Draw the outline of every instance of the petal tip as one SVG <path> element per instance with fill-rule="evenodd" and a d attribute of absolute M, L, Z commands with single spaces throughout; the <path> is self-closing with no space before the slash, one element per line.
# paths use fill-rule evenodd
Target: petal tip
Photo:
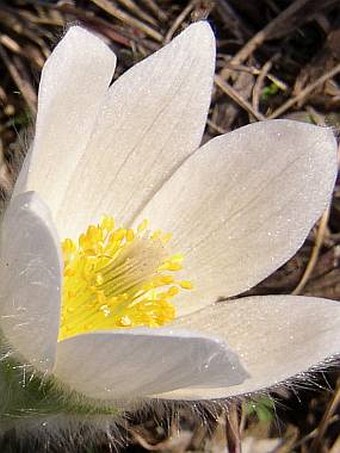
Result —
<path fill-rule="evenodd" d="M 84 42 L 86 42 L 87 52 L 95 54 L 96 53 L 101 53 L 106 54 L 106 58 L 108 55 L 115 66 L 116 60 L 116 56 L 112 50 L 108 46 L 100 36 L 83 27 L 76 25 L 69 28 L 52 53 L 62 51 L 75 53 L 79 51 L 80 53 L 84 52 Z"/>
<path fill-rule="evenodd" d="M 84 37 L 97 40 L 103 41 L 97 38 L 95 34 L 92 33 L 85 28 L 77 25 L 74 25 L 69 27 L 65 34 L 63 38 L 64 41 L 65 39 L 72 40 L 77 40 Z"/>
<path fill-rule="evenodd" d="M 203 21 L 203 20 L 194 23 L 188 26 L 178 37 L 183 40 L 184 38 L 186 43 L 187 42 L 190 47 L 201 47 L 199 48 L 208 47 L 212 47 L 215 56 L 215 48 L 216 46 L 214 33 L 208 21 Z"/>
<path fill-rule="evenodd" d="M 264 121 L 269 125 L 274 124 L 278 134 L 282 132 L 286 134 L 289 132 L 295 135 L 297 140 L 301 143 L 305 143 L 308 148 L 309 152 L 314 150 L 314 154 L 319 153 L 322 147 L 322 154 L 328 153 L 329 157 L 328 163 L 334 166 L 334 171 L 337 172 L 337 142 L 331 127 L 320 126 L 306 122 L 302 122 L 288 119 L 275 119 L 277 120 Z"/>
<path fill-rule="evenodd" d="M 187 28 L 188 32 L 189 30 L 196 33 L 205 33 L 207 36 L 212 37 L 214 38 L 214 34 L 211 26 L 207 20 L 202 20 L 195 22 L 188 26 Z"/>

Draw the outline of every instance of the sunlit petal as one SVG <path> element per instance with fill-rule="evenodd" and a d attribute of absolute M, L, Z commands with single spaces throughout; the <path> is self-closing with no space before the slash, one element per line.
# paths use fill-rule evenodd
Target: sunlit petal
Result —
<path fill-rule="evenodd" d="M 53 216 L 63 197 L 69 180 L 79 161 L 90 136 L 99 107 L 107 90 L 113 74 L 116 58 L 110 50 L 99 38 L 79 27 L 72 27 L 54 50 L 43 69 L 39 90 L 38 112 L 35 136 L 31 155 L 28 156 L 26 164 L 17 184 L 16 193 L 26 190 L 34 190 L 38 192 L 50 207 Z"/>
<path fill-rule="evenodd" d="M 152 226 L 173 233 L 173 247 L 184 254 L 186 275 L 195 283 L 197 291 L 179 299 L 180 314 L 188 313 L 214 301 L 220 297 L 235 295 L 250 288 L 270 274 L 291 257 L 302 244 L 306 236 L 329 202 L 337 170 L 336 145 L 332 132 L 326 128 L 320 128 L 307 124 L 284 120 L 278 120 L 253 124 L 212 140 L 188 159 L 151 201 L 142 212 L 138 220 L 148 218 Z"/>
<path fill-rule="evenodd" d="M 59 255 L 59 249 L 58 238 L 55 232 L 48 208 L 35 193 L 27 192 L 14 198 L 7 210 L 2 223 L 1 240 L 1 261 L 0 265 L 1 293 L 0 313 L 1 319 L 1 328 L 10 345 L 22 355 L 24 359 L 43 371 L 50 370 L 53 366 L 59 326 L 61 274 L 61 259 Z"/>
<path fill-rule="evenodd" d="M 221 385 L 222 381 L 227 386 L 242 382 L 247 375 L 237 357 L 225 343 L 215 339 L 185 332 L 179 332 L 163 329 L 145 330 L 138 329 L 131 331 L 103 332 L 78 336 L 58 343 L 56 375 L 65 383 L 90 397 L 97 398 L 114 399 L 140 397 L 192 385 L 208 386 Z"/>
<path fill-rule="evenodd" d="M 212 333 L 225 339 L 238 354 L 242 363 L 250 374 L 250 378 L 238 385 L 225 387 L 189 389 L 173 392 L 162 397 L 192 399 L 221 398 L 265 389 L 300 373 L 339 353 L 340 335 L 340 302 L 323 299 L 281 295 L 273 296 L 250 297 L 219 303 L 204 310 L 183 318 L 176 323 L 176 328 L 194 329 L 206 334 Z"/>
<path fill-rule="evenodd" d="M 203 21 L 189 27 L 168 45 L 133 67 L 114 83 L 104 104 L 89 145 L 70 183 L 58 217 L 58 227 L 64 236 L 75 236 L 86 227 L 90 221 L 97 221 L 102 214 L 113 214 L 119 222 L 129 222 L 141 208 L 153 195 L 183 160 L 199 146 L 204 128 L 211 94 L 215 60 L 215 40 L 209 25 Z M 68 222 L 71 215 L 73 222 Z"/>

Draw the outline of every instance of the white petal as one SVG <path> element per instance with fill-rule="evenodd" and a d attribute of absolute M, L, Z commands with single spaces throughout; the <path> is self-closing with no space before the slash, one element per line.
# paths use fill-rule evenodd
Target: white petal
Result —
<path fill-rule="evenodd" d="M 112 77 L 116 61 L 116 57 L 102 41 L 87 31 L 79 27 L 72 27 L 54 50 L 44 66 L 39 89 L 39 97 L 37 123 L 32 153 L 22 173 L 16 188 L 16 192 L 34 190 L 39 193 L 49 206 L 53 216 L 64 195 L 68 181 L 74 171 L 88 141 L 99 109 Z"/>
<path fill-rule="evenodd" d="M 20 194 L 14 198 L 7 209 L 2 223 L 1 236 L 1 257 L 0 278 L 1 284 L 0 325 L 3 332 L 12 347 L 37 368 L 43 371 L 50 370 L 54 362 L 59 325 L 61 274 L 61 260 L 57 235 L 50 217 L 50 211 L 34 192 Z"/>
<path fill-rule="evenodd" d="M 112 214 L 121 222 L 129 222 L 135 214 L 153 195 L 181 162 L 200 145 L 211 95 L 215 60 L 215 40 L 209 25 L 202 21 L 189 27 L 168 45 L 135 66 L 121 77 L 112 86 L 97 123 L 95 132 L 71 182 L 65 199 L 59 214 L 58 227 L 64 236 L 74 236 L 88 227 L 89 218 L 97 221 L 102 214 Z M 72 215 L 72 222 L 68 221 Z"/>
<path fill-rule="evenodd" d="M 179 315 L 190 312 L 212 302 L 218 298 L 237 294 L 248 289 L 269 275 L 292 256 L 300 246 L 313 225 L 326 207 L 331 195 L 337 169 L 335 140 L 330 130 L 303 123 L 284 120 L 277 120 L 253 124 L 212 140 L 189 158 L 156 195 L 135 222 L 145 218 L 149 219 L 151 227 L 173 233 L 173 246 L 175 251 L 184 253 L 187 278 L 194 281 L 196 292 L 182 295 L 179 301 Z"/>
<path fill-rule="evenodd" d="M 110 399 L 129 399 L 166 391 L 192 385 L 208 386 L 224 384 L 229 385 L 242 382 L 247 375 L 239 362 L 237 357 L 224 342 L 211 338 L 184 332 L 173 331 L 166 329 L 157 329 L 151 330 L 140 329 L 131 331 L 104 332 L 82 335 L 65 340 L 58 344 L 56 369 L 55 375 L 72 388 L 93 398 Z"/>
<path fill-rule="evenodd" d="M 323 361 L 340 353 L 340 302 L 323 299 L 280 295 L 243 298 L 225 302 L 218 303 L 201 311 L 181 319 L 176 323 L 175 327 L 199 330 L 205 334 L 214 334 L 225 339 L 238 354 L 245 368 L 250 374 L 250 378 L 238 385 L 226 387 L 186 389 L 161 396 L 165 398 L 201 399 L 211 398 L 221 398 L 261 390 L 272 386 L 307 370 Z"/>

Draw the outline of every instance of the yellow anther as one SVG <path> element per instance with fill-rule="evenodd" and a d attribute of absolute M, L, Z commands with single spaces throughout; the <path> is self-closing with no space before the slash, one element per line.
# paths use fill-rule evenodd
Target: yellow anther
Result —
<path fill-rule="evenodd" d="M 96 284 L 99 285 L 103 284 L 104 280 L 104 279 L 103 275 L 99 273 L 96 277 Z"/>
<path fill-rule="evenodd" d="M 173 283 L 174 283 L 174 277 L 169 275 L 164 275 L 160 277 L 160 283 L 165 284 L 163 285 L 167 285 Z"/>
<path fill-rule="evenodd" d="M 129 242 L 133 241 L 135 238 L 135 234 L 133 230 L 132 229 L 128 229 L 126 233 L 126 240 Z"/>
<path fill-rule="evenodd" d="M 105 304 L 106 300 L 106 299 L 105 295 L 103 291 L 98 290 L 96 294 L 97 301 L 101 306 Z"/>
<path fill-rule="evenodd" d="M 178 262 L 166 262 L 159 268 L 162 270 L 174 271 L 178 271 L 182 269 L 182 264 Z"/>
<path fill-rule="evenodd" d="M 71 277 L 75 274 L 74 269 L 70 268 L 66 266 L 64 268 L 64 277 Z"/>
<path fill-rule="evenodd" d="M 183 254 L 179 253 L 175 254 L 171 256 L 171 261 L 173 262 L 177 262 L 182 263 L 184 259 L 184 258 Z"/>
<path fill-rule="evenodd" d="M 107 232 L 109 232 L 113 230 L 115 225 L 114 219 L 112 217 L 106 216 L 102 216 L 100 224 L 101 228 Z"/>
<path fill-rule="evenodd" d="M 126 229 L 122 228 L 119 228 L 114 232 L 113 237 L 112 237 L 114 241 L 121 241 L 125 238 L 126 234 Z"/>
<path fill-rule="evenodd" d="M 89 241 L 92 242 L 98 242 L 102 240 L 102 229 L 96 226 L 92 225 L 88 228 L 86 235 Z"/>
<path fill-rule="evenodd" d="M 192 283 L 186 280 L 176 282 L 175 271 L 182 269 L 183 254 L 168 255 L 166 243 L 171 236 L 159 230 L 148 234 L 148 221 L 144 221 L 135 229 L 115 228 L 114 219 L 104 215 L 98 225 L 90 225 L 85 233 L 81 234 L 77 244 L 68 238 L 61 244 L 65 259 L 61 321 L 59 340 L 92 331 L 127 328 L 132 328 L 140 326 L 159 327 L 175 319 L 175 308 L 171 301 L 182 289 L 192 289 Z"/>
<path fill-rule="evenodd" d="M 146 230 L 148 226 L 149 223 L 147 219 L 145 219 L 138 225 L 137 230 L 140 233 Z"/>
<path fill-rule="evenodd" d="M 74 242 L 70 239 L 66 239 L 63 243 L 62 246 L 62 250 L 64 254 L 70 254 L 76 251 L 76 246 Z"/>
<path fill-rule="evenodd" d="M 170 287 L 167 293 L 169 297 L 172 297 L 178 294 L 179 293 L 179 289 L 175 286 L 171 286 L 173 287 Z"/>
<path fill-rule="evenodd" d="M 129 317 L 128 316 L 124 316 L 120 319 L 120 323 L 122 327 L 130 327 L 132 323 Z"/>
<path fill-rule="evenodd" d="M 151 234 L 150 238 L 155 241 L 160 239 L 161 235 L 162 235 L 162 231 L 161 230 L 157 230 Z"/>
<path fill-rule="evenodd" d="M 165 244 L 166 244 L 170 241 L 172 237 L 172 233 L 164 233 L 161 237 L 161 241 Z"/>
<path fill-rule="evenodd" d="M 183 281 L 179 281 L 178 284 L 179 284 L 181 288 L 188 290 L 192 290 L 193 288 L 194 287 L 192 282 L 187 280 L 181 280 Z"/>
<path fill-rule="evenodd" d="M 79 246 L 84 249 L 86 249 L 88 244 L 88 240 L 86 235 L 85 234 L 81 234 L 79 238 Z"/>

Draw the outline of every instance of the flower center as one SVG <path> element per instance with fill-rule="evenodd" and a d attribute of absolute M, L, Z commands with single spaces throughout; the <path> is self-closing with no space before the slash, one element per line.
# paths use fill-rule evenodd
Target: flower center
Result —
<path fill-rule="evenodd" d="M 113 217 L 104 216 L 99 225 L 90 225 L 85 233 L 80 235 L 78 245 L 70 239 L 65 239 L 62 244 L 64 260 L 64 273 L 62 303 L 61 324 L 58 341 L 83 333 L 118 328 L 131 328 L 140 326 L 159 327 L 175 319 L 175 307 L 170 301 L 181 289 L 188 290 L 192 289 L 192 282 L 185 280 L 177 280 L 174 275 L 182 269 L 183 256 L 179 254 L 167 255 L 167 244 L 172 236 L 159 230 L 151 233 L 147 229 L 149 223 L 145 220 L 135 229 L 116 228 Z"/>

